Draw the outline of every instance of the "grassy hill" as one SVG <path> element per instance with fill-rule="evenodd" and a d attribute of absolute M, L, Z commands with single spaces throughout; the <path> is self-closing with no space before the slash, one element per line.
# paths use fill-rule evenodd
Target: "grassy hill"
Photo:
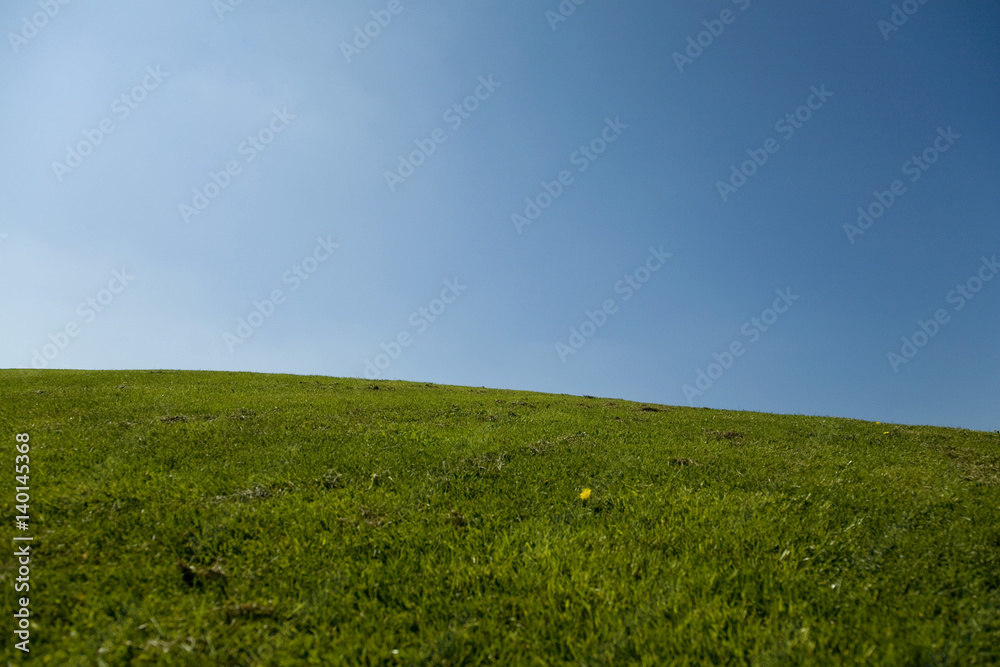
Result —
<path fill-rule="evenodd" d="M 355 379 L 238 373 L 151 371 L 108 372 L 0 370 L 0 410 L 8 535 L 34 535 L 30 564 L 31 662 L 54 665 L 491 664 L 784 664 L 967 665 L 1000 663 L 1000 433 L 640 404 L 611 399 Z M 30 435 L 30 530 L 13 531 L 16 433 Z M 5 596 L 4 663 L 23 662 L 11 636 L 18 564 L 7 547 L 1 578 Z"/>

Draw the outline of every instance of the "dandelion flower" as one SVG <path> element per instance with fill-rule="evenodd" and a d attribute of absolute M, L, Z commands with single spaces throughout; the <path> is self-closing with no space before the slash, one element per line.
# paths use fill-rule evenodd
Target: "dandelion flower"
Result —
<path fill-rule="evenodd" d="M 581 500 L 587 500 L 590 498 L 591 494 L 591 489 L 587 488 L 581 492 L 580 496 Z"/>

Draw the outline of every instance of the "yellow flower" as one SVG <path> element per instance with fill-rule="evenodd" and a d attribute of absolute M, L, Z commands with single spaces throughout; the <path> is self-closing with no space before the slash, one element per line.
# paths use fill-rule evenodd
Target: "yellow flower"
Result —
<path fill-rule="evenodd" d="M 580 496 L 581 500 L 587 500 L 590 498 L 591 494 L 591 489 L 587 488 L 581 492 Z"/>
<path fill-rule="evenodd" d="M 889 434 L 889 432 L 887 431 L 885 432 L 883 433 L 885 434 Z"/>

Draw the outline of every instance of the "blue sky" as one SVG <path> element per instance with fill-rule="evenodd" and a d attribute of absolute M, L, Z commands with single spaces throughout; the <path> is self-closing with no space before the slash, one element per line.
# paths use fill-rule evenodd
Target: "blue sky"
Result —
<path fill-rule="evenodd" d="M 657 403 L 992 429 L 1000 428 L 1000 284 L 994 259 L 1000 252 L 1000 126 L 997 122 L 1000 6 L 992 2 L 767 3 L 756 0 L 700 2 L 364 2 L 184 0 L 135 4 L 15 0 L 0 10 L 0 125 L 5 159 L 0 164 L 0 279 L 5 288 L 0 367 L 217 369 L 383 378 L 614 397 Z"/>

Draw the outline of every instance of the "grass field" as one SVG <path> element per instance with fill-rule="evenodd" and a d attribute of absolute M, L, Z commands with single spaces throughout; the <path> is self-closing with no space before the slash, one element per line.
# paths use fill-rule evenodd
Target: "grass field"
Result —
<path fill-rule="evenodd" d="M 356 379 L 237 373 L 153 371 L 109 372 L 0 370 L 0 403 L 9 537 L 14 535 L 15 433 L 30 435 L 31 663 L 58 665 L 530 664 L 546 665 L 799 664 L 966 665 L 1000 663 L 1000 433 L 640 404 L 612 399 Z M 3 561 L 5 664 L 26 662 L 13 643 L 16 563 L 10 546 Z"/>

